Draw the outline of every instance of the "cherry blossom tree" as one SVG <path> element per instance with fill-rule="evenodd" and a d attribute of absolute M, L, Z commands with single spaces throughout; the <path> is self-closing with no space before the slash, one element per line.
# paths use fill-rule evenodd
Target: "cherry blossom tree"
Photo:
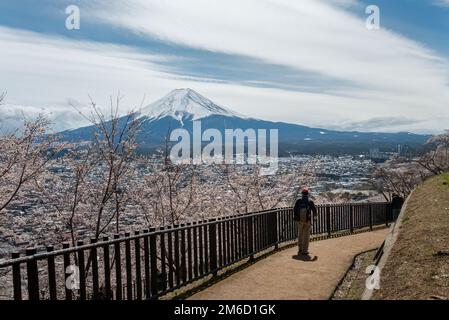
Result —
<path fill-rule="evenodd" d="M 166 138 L 163 150 L 157 150 L 157 161 L 152 161 L 148 157 L 140 158 L 140 166 L 146 167 L 150 172 L 141 177 L 138 187 L 134 189 L 135 200 L 146 220 L 148 227 L 153 227 L 158 225 L 175 224 L 188 220 L 188 217 L 199 210 L 198 206 L 200 201 L 198 186 L 198 174 L 195 166 L 188 164 L 176 164 L 171 161 L 169 155 L 169 145 L 168 138 Z"/>
<path fill-rule="evenodd" d="M 130 198 L 129 192 L 130 178 L 134 173 L 135 168 L 132 164 L 136 156 L 135 151 L 137 146 L 136 137 L 139 127 L 135 111 L 129 111 L 124 117 L 119 114 L 121 99 L 119 95 L 114 99 L 110 98 L 110 112 L 106 115 L 91 98 L 90 102 L 91 114 L 87 115 L 81 114 L 93 125 L 93 142 L 87 144 L 84 148 L 80 148 L 81 156 L 74 155 L 77 163 L 73 165 L 73 159 L 71 166 L 75 174 L 72 183 L 74 189 L 81 188 L 85 191 L 73 200 L 83 204 L 84 217 L 91 223 L 90 227 L 94 232 L 94 238 L 98 239 L 111 225 L 115 223 L 115 232 L 120 232 L 120 216 Z M 73 208 L 77 208 L 77 204 L 73 202 L 71 211 L 73 215 Z"/>
<path fill-rule="evenodd" d="M 428 174 L 420 167 L 416 163 L 410 162 L 403 163 L 402 162 L 391 161 L 379 167 L 375 171 L 372 183 L 378 192 L 383 196 L 386 201 L 390 202 L 394 193 L 404 198 L 406 198 L 412 191 L 414 187 L 422 181 Z"/>
<path fill-rule="evenodd" d="M 313 184 L 316 180 L 316 163 L 309 161 L 293 168 L 283 169 L 274 175 L 262 176 L 259 165 L 191 164 L 177 164 L 170 161 L 168 141 L 155 156 L 138 156 L 136 151 L 138 146 L 137 137 L 140 123 L 136 117 L 137 113 L 130 111 L 124 117 L 119 114 L 121 98 L 111 99 L 109 111 L 104 113 L 91 98 L 90 105 L 91 114 L 81 114 L 92 126 L 92 141 L 74 141 L 62 144 L 55 135 L 49 135 L 49 121 L 44 117 L 25 122 L 24 130 L 14 132 L 0 138 L 1 153 L 0 158 L 0 202 L 2 210 L 6 210 L 15 200 L 28 203 L 30 194 L 36 195 L 38 200 L 30 205 L 30 214 L 25 218 L 21 215 L 12 216 L 16 222 L 40 227 L 39 241 L 64 242 L 69 240 L 74 246 L 79 239 L 88 238 L 98 239 L 103 235 L 166 225 L 177 224 L 220 216 L 257 211 L 292 205 L 297 191 L 301 186 Z"/>
<path fill-rule="evenodd" d="M 54 135 L 48 134 L 50 123 L 46 116 L 41 115 L 34 119 L 24 119 L 24 127 L 4 134 L 0 138 L 0 213 L 6 209 L 19 197 L 22 190 L 32 184 L 36 178 L 45 173 L 52 159 L 56 157 L 63 147 L 63 145 L 59 143 Z"/>
<path fill-rule="evenodd" d="M 434 149 L 425 154 L 417 160 L 417 163 L 431 173 L 431 174 L 436 175 L 449 171 L 449 130 L 446 130 L 446 132 L 442 134 L 433 136 L 427 143 L 429 145 L 434 146 Z"/>

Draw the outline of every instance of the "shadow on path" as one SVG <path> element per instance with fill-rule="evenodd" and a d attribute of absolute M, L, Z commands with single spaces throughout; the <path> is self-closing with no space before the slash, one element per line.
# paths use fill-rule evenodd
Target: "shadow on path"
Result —
<path fill-rule="evenodd" d="M 292 259 L 302 261 L 309 262 L 313 262 L 318 260 L 318 257 L 316 256 L 313 257 L 309 255 L 294 255 L 293 254 Z"/>

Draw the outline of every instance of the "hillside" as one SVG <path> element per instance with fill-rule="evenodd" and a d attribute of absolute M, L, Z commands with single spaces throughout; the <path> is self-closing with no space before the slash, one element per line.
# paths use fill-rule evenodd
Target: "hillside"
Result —
<path fill-rule="evenodd" d="M 399 234 L 381 274 L 380 290 L 374 292 L 373 299 L 419 299 L 449 299 L 449 173 L 430 179 L 418 187 L 412 194 L 402 215 L 402 223 Z"/>

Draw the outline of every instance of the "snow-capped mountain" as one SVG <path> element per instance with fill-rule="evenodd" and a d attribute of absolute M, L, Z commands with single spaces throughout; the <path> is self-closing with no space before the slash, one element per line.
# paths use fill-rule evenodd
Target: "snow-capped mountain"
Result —
<path fill-rule="evenodd" d="M 198 120 L 212 115 L 216 115 L 232 117 L 244 117 L 225 107 L 216 104 L 207 98 L 193 90 L 188 88 L 184 89 L 178 89 L 174 90 L 162 98 L 151 104 L 145 107 L 141 111 L 141 116 L 149 120 L 155 120 L 167 117 L 171 117 L 181 122 L 185 119 Z"/>
<path fill-rule="evenodd" d="M 421 147 L 427 140 L 429 136 L 413 134 L 405 132 L 401 133 L 347 132 L 306 127 L 301 125 L 268 121 L 243 116 L 230 109 L 215 103 L 191 89 L 176 89 L 157 101 L 145 107 L 136 115 L 141 124 L 137 139 L 142 152 L 150 152 L 164 143 L 171 130 L 183 128 L 189 131 L 192 137 L 194 121 L 200 120 L 202 130 L 211 129 L 218 129 L 224 137 L 224 129 L 255 129 L 278 130 L 280 154 L 299 153 L 344 154 L 354 154 L 367 153 L 370 148 L 378 148 L 396 152 L 398 144 L 406 144 L 411 147 Z M 84 141 L 92 139 L 95 128 L 91 126 L 66 131 L 61 133 L 64 139 L 71 141 Z"/>

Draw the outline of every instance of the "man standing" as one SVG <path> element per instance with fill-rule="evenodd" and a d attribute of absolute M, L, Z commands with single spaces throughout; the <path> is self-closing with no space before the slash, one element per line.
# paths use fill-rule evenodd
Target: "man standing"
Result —
<path fill-rule="evenodd" d="M 293 211 L 294 215 L 294 220 L 298 222 L 298 255 L 308 255 L 308 250 L 311 228 L 312 213 L 315 220 L 317 216 L 317 210 L 313 201 L 309 199 L 309 192 L 308 188 L 303 188 L 301 191 L 301 198 L 296 200 Z"/>

